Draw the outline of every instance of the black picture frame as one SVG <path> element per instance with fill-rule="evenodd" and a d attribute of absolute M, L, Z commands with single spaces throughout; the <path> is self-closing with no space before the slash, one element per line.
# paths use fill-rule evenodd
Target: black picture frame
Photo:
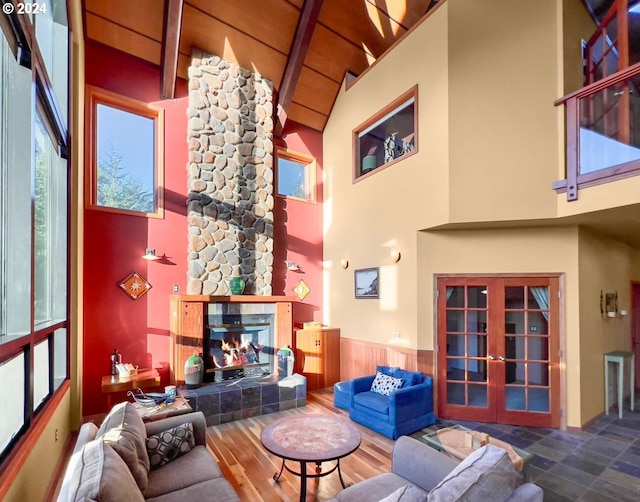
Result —
<path fill-rule="evenodd" d="M 379 268 L 371 268 L 359 269 L 354 271 L 354 291 L 356 299 L 360 299 L 379 298 Z"/>

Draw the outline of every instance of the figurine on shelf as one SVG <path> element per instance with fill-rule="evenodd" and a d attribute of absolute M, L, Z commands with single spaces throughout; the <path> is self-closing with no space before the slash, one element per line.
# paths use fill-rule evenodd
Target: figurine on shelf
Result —
<path fill-rule="evenodd" d="M 384 139 L 384 162 L 387 163 L 393 160 L 396 156 L 396 149 L 397 147 L 395 137 L 396 133 L 392 133 Z"/>

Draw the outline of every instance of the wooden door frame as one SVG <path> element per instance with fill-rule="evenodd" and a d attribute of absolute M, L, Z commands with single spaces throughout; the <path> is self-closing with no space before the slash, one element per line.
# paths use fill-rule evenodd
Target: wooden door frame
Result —
<path fill-rule="evenodd" d="M 441 370 L 439 366 L 440 352 L 438 341 L 438 322 L 439 318 L 438 303 L 438 280 L 444 278 L 505 279 L 512 278 L 517 279 L 552 278 L 557 279 L 558 295 L 558 346 L 559 350 L 558 359 L 558 383 L 559 387 L 558 391 L 560 422 L 559 428 L 563 430 L 567 430 L 567 400 L 567 382 L 566 369 L 567 365 L 566 350 L 566 309 L 565 296 L 566 286 L 565 273 L 552 272 L 552 273 L 443 273 L 433 274 L 433 324 L 432 341 L 433 351 L 434 401 L 436 410 L 438 410 L 440 401 L 438 378 Z M 640 286 L 640 280 L 635 283 Z"/>

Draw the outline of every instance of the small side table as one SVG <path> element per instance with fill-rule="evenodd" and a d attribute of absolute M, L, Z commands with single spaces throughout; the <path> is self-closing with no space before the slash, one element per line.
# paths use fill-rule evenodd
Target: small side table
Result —
<path fill-rule="evenodd" d="M 605 390 L 605 409 L 607 416 L 609 413 L 609 380 L 608 369 L 609 363 L 614 363 L 618 364 L 617 380 L 618 406 L 618 414 L 620 419 L 622 419 L 623 410 L 624 388 L 624 362 L 626 358 L 630 358 L 630 375 L 629 379 L 630 387 L 630 410 L 634 411 L 634 386 L 635 364 L 634 353 L 630 351 L 613 351 L 604 354 Z"/>
<path fill-rule="evenodd" d="M 127 377 L 121 377 L 117 375 L 110 375 L 102 377 L 101 386 L 102 392 L 107 394 L 107 403 L 110 411 L 113 405 L 112 400 L 112 393 L 133 390 L 140 387 L 150 387 L 152 388 L 160 386 L 160 377 L 158 371 L 154 369 L 141 369 L 134 375 Z"/>
<path fill-rule="evenodd" d="M 190 413 L 193 411 L 188 401 L 183 396 L 177 396 L 175 401 L 169 404 L 163 404 L 156 406 L 148 407 L 136 402 L 132 403 L 133 408 L 137 411 L 145 422 L 160 420 L 168 417 Z"/>

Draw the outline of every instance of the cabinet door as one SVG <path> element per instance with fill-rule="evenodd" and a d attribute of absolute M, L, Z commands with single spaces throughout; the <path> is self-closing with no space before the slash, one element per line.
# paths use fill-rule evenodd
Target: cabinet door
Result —
<path fill-rule="evenodd" d="M 340 380 L 340 329 L 329 329 L 322 331 L 319 348 L 322 360 L 322 376 L 321 387 L 330 387 Z"/>

